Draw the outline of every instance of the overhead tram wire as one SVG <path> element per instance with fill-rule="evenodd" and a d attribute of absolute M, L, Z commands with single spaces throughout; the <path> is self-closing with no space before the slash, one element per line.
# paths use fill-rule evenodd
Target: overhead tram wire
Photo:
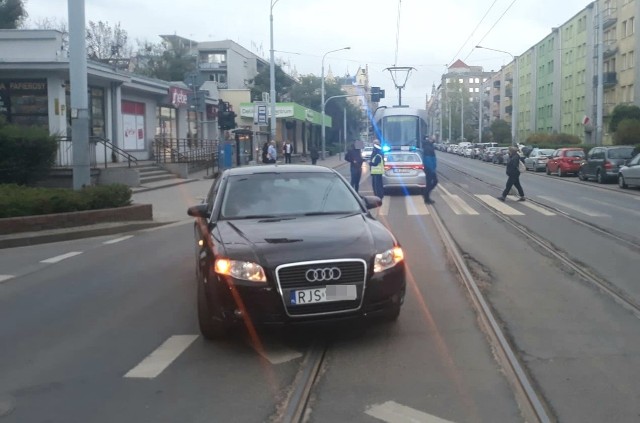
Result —
<path fill-rule="evenodd" d="M 487 32 L 476 44 L 476 45 L 480 45 L 482 42 L 489 34 L 500 21 L 506 14 L 515 3 L 518 0 L 513 0 L 511 3 L 502 14 L 498 19 Z M 474 47 L 467 55 L 464 60 L 468 60 L 467 59 L 472 53 L 475 49 Z"/>
<path fill-rule="evenodd" d="M 469 36 L 465 41 L 460 48 L 456 53 L 450 63 L 451 64 L 454 62 L 460 53 L 475 33 L 484 20 L 490 12 L 495 4 L 496 4 L 498 0 L 494 0 L 493 2 L 484 15 L 473 30 Z"/>

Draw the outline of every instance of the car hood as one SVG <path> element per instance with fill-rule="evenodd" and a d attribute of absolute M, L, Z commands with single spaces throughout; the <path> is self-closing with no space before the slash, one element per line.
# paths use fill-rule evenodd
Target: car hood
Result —
<path fill-rule="evenodd" d="M 284 220 L 237 220 L 219 221 L 214 231 L 214 236 L 223 254 L 232 259 L 257 262 L 263 266 L 272 269 L 281 264 L 304 261 L 343 258 L 360 258 L 369 261 L 374 254 L 393 247 L 395 240 L 388 230 L 379 222 L 363 213 L 349 216 L 324 216 L 300 217 Z"/>

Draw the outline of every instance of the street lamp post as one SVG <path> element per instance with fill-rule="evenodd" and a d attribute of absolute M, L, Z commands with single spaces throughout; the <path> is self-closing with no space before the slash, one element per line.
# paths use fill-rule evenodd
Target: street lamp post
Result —
<path fill-rule="evenodd" d="M 512 86 L 512 102 L 511 123 L 512 141 L 512 145 L 517 145 L 516 140 L 516 119 L 517 115 L 516 111 L 517 101 L 517 95 L 516 84 L 518 84 L 519 73 L 518 62 L 513 54 L 507 51 L 485 47 L 478 45 L 474 48 L 489 50 L 504 53 L 510 55 L 514 63 L 515 73 L 514 78 L 515 82 Z"/>
<path fill-rule="evenodd" d="M 270 112 L 271 116 L 270 121 L 270 129 L 271 139 L 274 140 L 276 135 L 276 103 L 275 80 L 275 68 L 274 53 L 273 30 L 273 8 L 279 0 L 271 0 L 270 9 L 270 99 Z"/>
<path fill-rule="evenodd" d="M 323 161 L 325 158 L 325 150 L 326 146 L 325 133 L 325 122 L 324 124 L 325 116 L 325 95 L 324 72 L 324 60 L 326 56 L 330 53 L 339 51 L 344 50 L 349 50 L 351 47 L 343 47 L 343 48 L 332 50 L 325 53 L 322 58 L 321 67 L 321 103 L 322 107 L 321 118 L 321 136 L 322 148 L 321 157 Z"/>

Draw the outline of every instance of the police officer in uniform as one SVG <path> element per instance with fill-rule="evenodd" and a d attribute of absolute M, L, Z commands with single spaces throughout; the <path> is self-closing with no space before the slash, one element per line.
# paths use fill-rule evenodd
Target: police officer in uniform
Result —
<path fill-rule="evenodd" d="M 384 172 L 384 159 L 379 140 L 375 139 L 373 143 L 373 150 L 371 156 L 370 163 L 370 171 L 374 195 L 378 197 L 382 200 L 384 196 L 384 191 L 383 187 L 382 176 Z"/>

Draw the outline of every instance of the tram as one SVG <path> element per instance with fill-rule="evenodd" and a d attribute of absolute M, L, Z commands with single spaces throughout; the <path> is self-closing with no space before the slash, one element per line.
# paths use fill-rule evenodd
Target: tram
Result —
<path fill-rule="evenodd" d="M 375 132 L 381 143 L 382 148 L 384 152 L 395 150 L 421 150 L 421 143 L 429 133 L 428 128 L 427 110 L 406 106 L 394 106 L 390 107 L 382 106 L 375 111 L 373 116 Z"/>

